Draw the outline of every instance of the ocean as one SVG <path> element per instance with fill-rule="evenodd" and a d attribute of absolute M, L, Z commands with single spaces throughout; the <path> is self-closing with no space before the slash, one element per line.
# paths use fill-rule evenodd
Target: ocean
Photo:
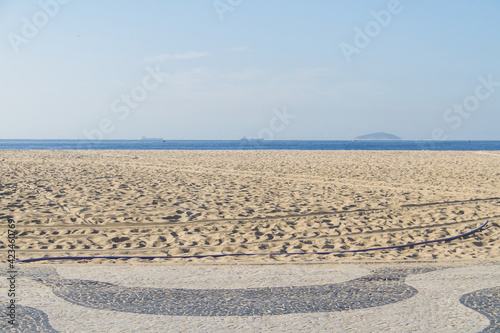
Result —
<path fill-rule="evenodd" d="M 0 140 L 0 150 L 404 150 L 459 151 L 495 151 L 500 150 L 500 141 L 435 141 L 427 140 L 417 141 L 395 140 L 376 140 L 370 141 L 366 140 L 320 141 L 282 141 L 278 140 L 258 141 L 226 140 L 169 140 L 163 141 L 133 140 L 96 140 L 92 141 L 84 140 Z"/>

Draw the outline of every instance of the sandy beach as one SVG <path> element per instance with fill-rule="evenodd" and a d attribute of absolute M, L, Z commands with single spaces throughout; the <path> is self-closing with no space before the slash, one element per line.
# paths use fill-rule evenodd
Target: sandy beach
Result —
<path fill-rule="evenodd" d="M 500 258 L 500 189 L 500 152 L 354 151 L 1 151 L 0 156 L 0 219 L 12 218 L 16 222 L 18 258 L 23 259 L 50 256 L 86 256 L 125 255 L 136 256 L 197 255 L 227 253 L 276 253 L 337 251 L 407 244 L 464 234 L 490 219 L 488 228 L 465 239 L 410 248 L 350 254 L 235 257 L 192 259 L 156 259 L 152 262 L 220 263 L 261 262 L 265 263 L 298 262 L 404 261 L 492 260 Z M 0 247 L 7 246 L 7 225 L 3 223 L 0 230 Z M 90 263 L 110 263 L 110 260 L 94 260 Z M 127 263 L 141 261 L 134 258 Z"/>

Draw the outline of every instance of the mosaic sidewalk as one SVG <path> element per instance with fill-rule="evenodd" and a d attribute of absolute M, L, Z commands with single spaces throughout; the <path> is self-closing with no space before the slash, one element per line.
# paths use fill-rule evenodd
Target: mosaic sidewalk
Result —
<path fill-rule="evenodd" d="M 181 332 L 232 331 L 255 332 L 266 331 L 383 332 L 418 332 L 422 331 L 445 332 L 500 332 L 500 265 L 490 263 L 481 265 L 455 266 L 434 264 L 420 265 L 160 265 L 27 265 L 20 265 L 16 288 L 21 293 L 15 313 L 17 326 L 13 328 L 4 317 L 0 318 L 0 331 L 13 332 Z M 7 306 L 6 273 L 2 270 L 2 303 Z"/>

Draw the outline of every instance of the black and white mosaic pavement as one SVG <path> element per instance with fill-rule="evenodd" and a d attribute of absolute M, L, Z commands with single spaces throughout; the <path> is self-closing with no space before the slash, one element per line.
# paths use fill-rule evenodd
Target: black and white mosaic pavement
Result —
<path fill-rule="evenodd" d="M 145 314 L 181 316 L 253 316 L 342 311 L 370 308 L 399 302 L 410 298 L 419 293 L 416 289 L 404 283 L 408 275 L 434 271 L 436 268 L 414 268 L 392 269 L 385 268 L 375 270 L 369 275 L 343 283 L 309 286 L 232 289 L 174 289 L 152 288 L 131 288 L 95 281 L 59 278 L 55 270 L 39 272 L 33 275 L 34 280 L 51 287 L 55 295 L 71 303 L 95 309 Z"/>
<path fill-rule="evenodd" d="M 460 298 L 460 302 L 467 307 L 476 311 L 487 317 L 490 321 L 490 326 L 483 330 L 482 333 L 487 333 L 500 332 L 500 286 L 498 287 L 481 290 L 464 295 Z"/>
<path fill-rule="evenodd" d="M 432 266 L 423 267 L 401 266 L 380 267 L 371 265 L 371 273 L 358 277 L 367 270 L 346 270 L 346 276 L 353 276 L 349 281 L 319 285 L 304 285 L 292 276 L 292 283 L 284 288 L 281 282 L 272 287 L 266 287 L 266 283 L 252 283 L 252 288 L 247 288 L 241 282 L 239 289 L 210 289 L 220 284 L 213 284 L 205 289 L 200 282 L 196 282 L 197 289 L 159 287 L 168 285 L 163 281 L 156 287 L 140 287 L 140 279 L 147 277 L 148 273 L 135 277 L 127 274 L 127 269 L 123 268 L 124 286 L 119 275 L 105 283 L 91 277 L 101 272 L 107 274 L 106 269 L 96 269 L 90 274 L 85 274 L 85 268 L 79 267 L 88 279 L 78 279 L 79 273 L 70 274 L 73 278 L 61 277 L 55 267 L 48 266 L 23 266 L 18 284 L 23 292 L 21 302 L 17 309 L 18 326 L 12 329 L 3 319 L 0 323 L 0 332 L 56 332 L 55 327 L 64 327 L 74 332 L 82 324 L 88 332 L 101 332 L 105 327 L 125 330 L 129 327 L 136 327 L 138 331 L 161 327 L 179 328 L 179 331 L 207 331 L 223 327 L 228 330 L 239 327 L 243 330 L 254 327 L 266 329 L 311 330 L 328 327 L 332 331 L 359 331 L 368 330 L 394 332 L 408 330 L 420 330 L 427 325 L 428 331 L 500 332 L 500 287 L 491 288 L 497 285 L 498 269 L 491 266 L 478 270 Z M 290 269 L 275 267 L 270 274 L 290 274 Z M 197 270 L 186 275 L 188 282 L 191 276 L 197 280 Z M 292 315 L 299 325 L 289 323 L 290 317 L 280 315 Z M 200 276 L 201 281 L 211 278 Z M 257 327 L 254 321 L 260 318 Z M 248 274 L 254 279 L 256 274 Z M 150 272 L 162 272 L 156 269 Z M 133 287 L 125 285 L 131 282 Z"/>
<path fill-rule="evenodd" d="M 49 322 L 48 316 L 41 310 L 30 307 L 18 305 L 16 307 L 16 320 L 14 326 L 8 323 L 4 317 L 0 324 L 0 332 L 10 332 L 14 333 L 29 332 L 40 332 L 55 333 L 59 332 L 53 328 Z"/>

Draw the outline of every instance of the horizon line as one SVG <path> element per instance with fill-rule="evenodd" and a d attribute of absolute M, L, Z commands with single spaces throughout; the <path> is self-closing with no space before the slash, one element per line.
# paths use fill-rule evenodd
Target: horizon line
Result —
<path fill-rule="evenodd" d="M 27 138 L 19 139 L 20 138 L 12 139 L 0 138 L 0 141 L 11 141 L 15 140 L 22 141 L 83 141 L 92 142 L 115 141 L 144 141 L 149 142 L 166 141 L 242 141 L 242 139 L 173 139 L 155 138 L 151 140 L 135 139 L 55 139 L 51 138 L 47 139 L 25 139 Z M 500 139 L 453 139 L 445 140 L 423 139 L 359 139 L 353 138 L 355 139 L 278 139 L 271 139 L 249 139 L 249 141 L 264 141 L 268 142 L 279 141 L 439 141 L 443 142 L 452 141 L 500 141 Z"/>

